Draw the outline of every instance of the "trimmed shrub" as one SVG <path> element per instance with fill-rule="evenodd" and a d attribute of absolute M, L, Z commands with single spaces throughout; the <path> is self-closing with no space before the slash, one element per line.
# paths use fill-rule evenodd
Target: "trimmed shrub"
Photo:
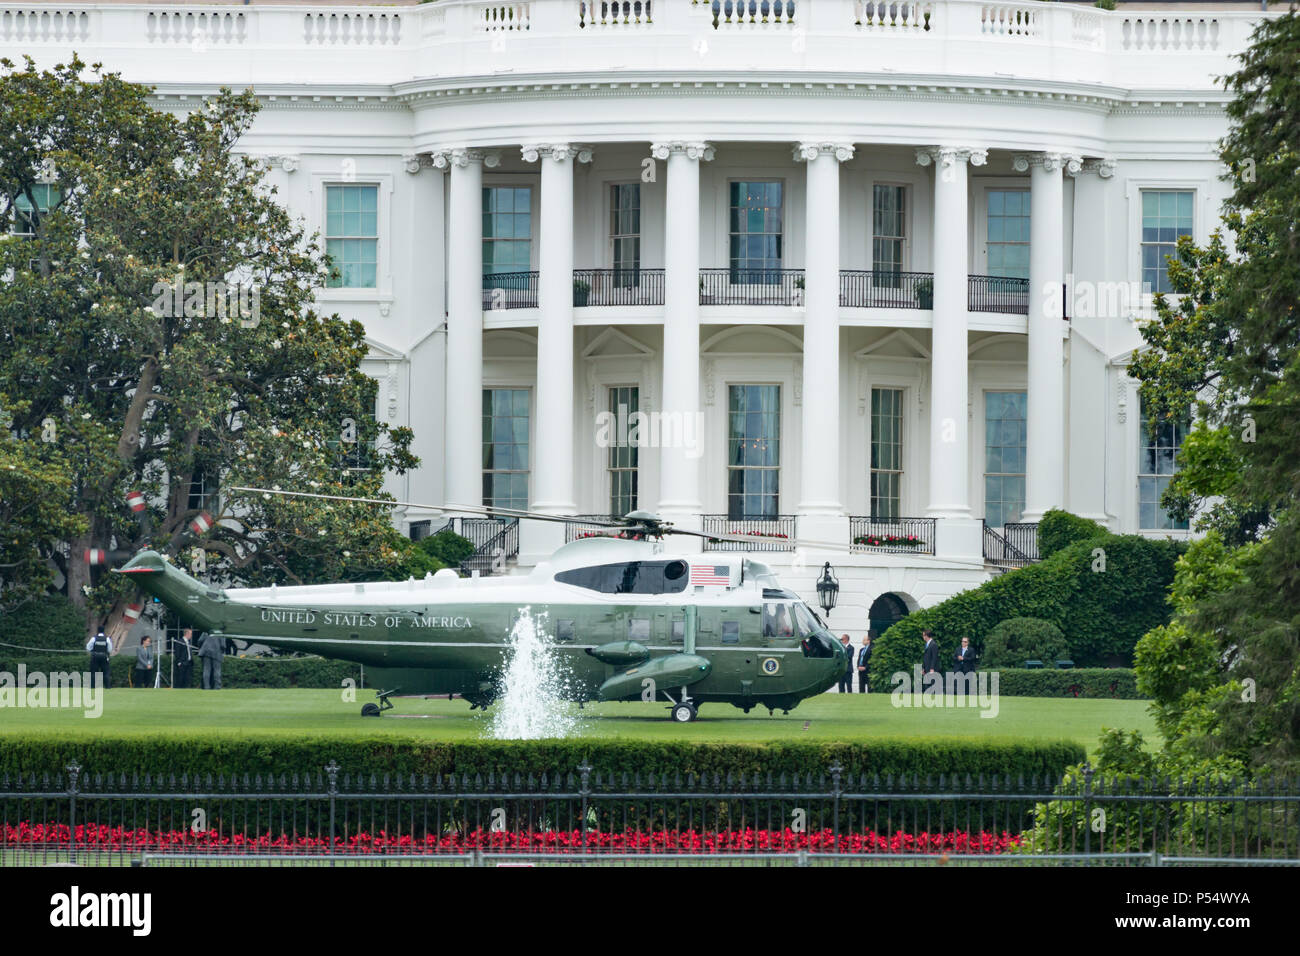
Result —
<path fill-rule="evenodd" d="M 453 568 L 458 567 L 461 562 L 473 554 L 475 547 L 470 540 L 446 529 L 420 540 L 419 547 L 445 565 Z"/>
<path fill-rule="evenodd" d="M 1089 540 L 1110 534 L 1105 528 L 1096 522 L 1058 509 L 1051 509 L 1044 514 L 1037 528 L 1037 541 L 1040 558 L 1047 558 L 1075 542 Z"/>
<path fill-rule="evenodd" d="M 86 617 L 63 595 L 52 593 L 28 602 L 10 613 L 0 615 L 0 656 L 14 656 L 32 653 L 23 648 L 58 650 L 83 649 L 89 637 Z"/>
<path fill-rule="evenodd" d="M 921 629 L 931 628 L 940 646 L 940 660 L 945 669 L 951 665 L 962 636 L 986 635 L 1003 619 L 1031 616 L 1054 623 L 1065 635 L 1071 660 L 1084 667 L 1131 665 L 1136 642 L 1148 631 L 1169 621 L 1171 611 L 1166 601 L 1177 557 L 1187 549 L 1185 541 L 1149 540 L 1136 535 L 1108 535 L 1074 543 L 1039 563 L 1004 574 L 936 605 L 911 614 L 894 625 L 875 642 L 872 660 L 872 686 L 889 687 L 891 673 L 911 671 L 922 655 Z M 1104 548 L 1104 565 L 1099 565 L 1092 554 L 1095 547 Z"/>
<path fill-rule="evenodd" d="M 361 685 L 361 667 L 354 663 L 316 658 L 242 658 L 225 656 L 222 667 L 222 688 L 302 688 L 337 689 L 343 687 L 343 679 L 352 679 Z M 24 656 L 20 654 L 0 654 L 0 670 L 17 675 L 19 663 L 25 667 L 27 673 L 86 672 L 90 669 L 89 654 L 77 653 Z M 129 687 L 135 660 L 134 653 L 128 651 L 110 658 L 110 671 L 113 687 Z M 163 687 L 171 671 L 170 656 L 158 655 L 157 667 L 163 676 Z M 202 664 L 196 657 L 191 685 L 196 688 L 201 685 Z"/>
<path fill-rule="evenodd" d="M 1135 670 L 1128 668 L 1030 669 L 1008 668 L 999 670 L 999 694 L 1003 696 L 1057 698 L 1147 699 L 1137 690 Z"/>
<path fill-rule="evenodd" d="M 983 651 L 980 662 L 985 669 L 1001 668 L 1022 666 L 1027 660 L 1037 660 L 1050 667 L 1057 661 L 1067 659 L 1068 649 L 1066 640 L 1060 629 L 1050 622 L 1035 618 L 1022 617 L 1005 620 L 996 625 L 983 639 Z"/>
<path fill-rule="evenodd" d="M 899 738 L 860 743 L 777 742 L 749 744 L 592 740 L 417 742 L 381 737 L 347 739 L 280 735 L 172 737 L 160 734 L 147 737 L 98 737 L 43 735 L 37 738 L 0 737 L 0 775 L 59 773 L 75 759 L 87 774 L 215 775 L 318 774 L 333 759 L 349 777 L 446 773 L 567 775 L 585 762 L 599 774 L 669 774 L 721 775 L 720 786 L 729 774 L 827 774 L 837 762 L 847 775 L 1003 774 L 1059 778 L 1066 768 L 1085 759 L 1085 748 L 1075 742 L 915 738 Z"/>

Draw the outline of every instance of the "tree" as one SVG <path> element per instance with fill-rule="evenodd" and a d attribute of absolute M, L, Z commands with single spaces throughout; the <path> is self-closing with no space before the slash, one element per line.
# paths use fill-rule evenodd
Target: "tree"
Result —
<path fill-rule="evenodd" d="M 1185 494 L 1222 493 L 1227 501 L 1220 517 L 1236 527 L 1238 540 L 1257 538 L 1259 543 L 1225 552 L 1211 564 L 1222 567 L 1217 586 L 1189 595 L 1180 606 L 1176 629 L 1149 634 L 1139 677 L 1160 694 L 1161 717 L 1173 751 L 1229 755 L 1254 772 L 1300 768 L 1300 528 L 1300 336 L 1300 243 L 1295 214 L 1300 202 L 1300 84 L 1294 66 L 1300 59 L 1300 20 L 1294 12 L 1260 23 L 1237 71 L 1224 81 L 1235 97 L 1226 110 L 1233 122 L 1220 150 L 1234 188 L 1223 219 L 1233 237 L 1231 256 L 1217 238 L 1205 254 L 1184 241 L 1178 252 L 1188 274 L 1171 262 L 1170 279 L 1189 287 L 1184 299 L 1143 333 L 1155 354 L 1134 365 L 1143 378 L 1143 394 L 1173 402 L 1203 389 L 1200 406 L 1207 424 L 1182 460 L 1193 464 L 1183 489 Z M 1168 665 L 1181 654 L 1187 676 L 1171 674 Z"/>
<path fill-rule="evenodd" d="M 394 530 L 383 506 L 234 492 L 231 486 L 280 487 L 377 499 L 386 470 L 401 472 L 419 463 L 409 452 L 411 431 L 372 420 L 376 384 L 359 369 L 366 350 L 363 325 L 316 312 L 313 293 L 327 282 L 330 268 L 315 239 L 278 204 L 258 162 L 233 150 L 259 109 L 252 94 L 223 90 L 186 116 L 158 112 L 148 104 L 149 90 L 76 61 L 39 73 L 29 59 L 21 71 L 5 60 L 0 85 L 0 128 L 16 131 L 0 148 L 0 214 L 22 217 L 27 236 L 0 243 L 0 385 L 17 440 L 29 443 L 50 423 L 69 482 L 52 490 L 53 499 L 85 525 L 53 559 L 67 578 L 68 595 L 118 626 L 132 585 L 88 566 L 82 555 L 91 547 L 126 553 L 148 546 L 214 579 L 251 584 L 355 579 L 398 574 L 410 545 Z M 148 506 L 137 516 L 126 504 L 131 492 L 141 492 Z"/>

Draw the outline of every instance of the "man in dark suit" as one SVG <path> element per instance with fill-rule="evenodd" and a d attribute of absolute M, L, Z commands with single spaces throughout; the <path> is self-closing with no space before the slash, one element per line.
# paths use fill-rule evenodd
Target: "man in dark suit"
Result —
<path fill-rule="evenodd" d="M 174 641 L 174 654 L 175 674 L 173 684 L 173 688 L 189 688 L 191 684 L 193 667 L 194 645 L 192 639 L 192 629 L 186 628 L 178 639 Z"/>
<path fill-rule="evenodd" d="M 938 671 L 939 661 L 939 654 L 938 645 L 929 629 L 923 631 L 923 636 L 925 640 L 922 663 L 922 693 L 930 692 L 930 687 L 936 687 L 939 695 L 943 696 L 943 675 Z"/>
<path fill-rule="evenodd" d="M 843 634 L 841 638 L 841 643 L 845 649 L 846 659 L 845 671 L 841 675 L 838 685 L 838 692 L 843 693 L 852 693 L 853 671 L 854 654 L 849 635 Z"/>
<path fill-rule="evenodd" d="M 975 670 L 975 664 L 976 656 L 974 648 L 970 646 L 969 637 L 963 637 L 960 648 L 956 651 L 957 672 L 962 674 L 973 673 Z"/>
<path fill-rule="evenodd" d="M 857 659 L 857 667 L 860 693 L 869 693 L 869 669 L 872 652 L 871 637 L 869 633 L 863 638 L 862 645 L 858 652 Z"/>
<path fill-rule="evenodd" d="M 923 637 L 925 642 L 922 663 L 922 671 L 923 675 L 938 673 L 939 655 L 938 645 L 929 629 L 923 631 Z"/>

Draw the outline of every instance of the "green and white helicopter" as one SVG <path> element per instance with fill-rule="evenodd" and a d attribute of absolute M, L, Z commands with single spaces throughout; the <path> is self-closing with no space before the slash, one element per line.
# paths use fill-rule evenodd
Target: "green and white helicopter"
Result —
<path fill-rule="evenodd" d="M 185 625 L 230 638 L 362 664 L 374 685 L 389 688 L 361 709 L 366 717 L 391 708 L 390 696 L 460 695 L 476 709 L 496 700 L 510 652 L 509 638 L 523 607 L 542 624 L 567 679 L 563 694 L 577 701 L 666 700 L 672 721 L 694 721 L 701 703 L 730 703 L 748 712 L 756 705 L 787 712 L 804 698 L 829 690 L 848 666 L 846 652 L 814 611 L 779 583 L 768 566 L 735 553 L 674 554 L 666 542 L 677 534 L 753 543 L 752 537 L 679 530 L 648 512 L 635 511 L 621 521 L 582 521 L 600 530 L 564 545 L 526 574 L 464 578 L 451 568 L 408 581 L 255 588 L 219 588 L 197 581 L 153 551 L 142 551 L 118 570 L 179 615 Z M 567 519 L 524 511 L 448 506 L 448 511 L 556 521 Z M 373 499 L 347 499 L 394 507 L 403 503 Z M 264 493 L 332 497 L 261 489 L 240 489 Z"/>

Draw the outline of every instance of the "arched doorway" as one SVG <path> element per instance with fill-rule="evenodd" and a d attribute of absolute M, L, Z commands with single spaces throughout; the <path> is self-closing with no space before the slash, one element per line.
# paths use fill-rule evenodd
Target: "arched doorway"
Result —
<path fill-rule="evenodd" d="M 881 595 L 874 601 L 869 610 L 869 626 L 877 638 L 881 635 L 890 627 L 909 614 L 908 604 L 900 595 L 888 592 Z"/>

